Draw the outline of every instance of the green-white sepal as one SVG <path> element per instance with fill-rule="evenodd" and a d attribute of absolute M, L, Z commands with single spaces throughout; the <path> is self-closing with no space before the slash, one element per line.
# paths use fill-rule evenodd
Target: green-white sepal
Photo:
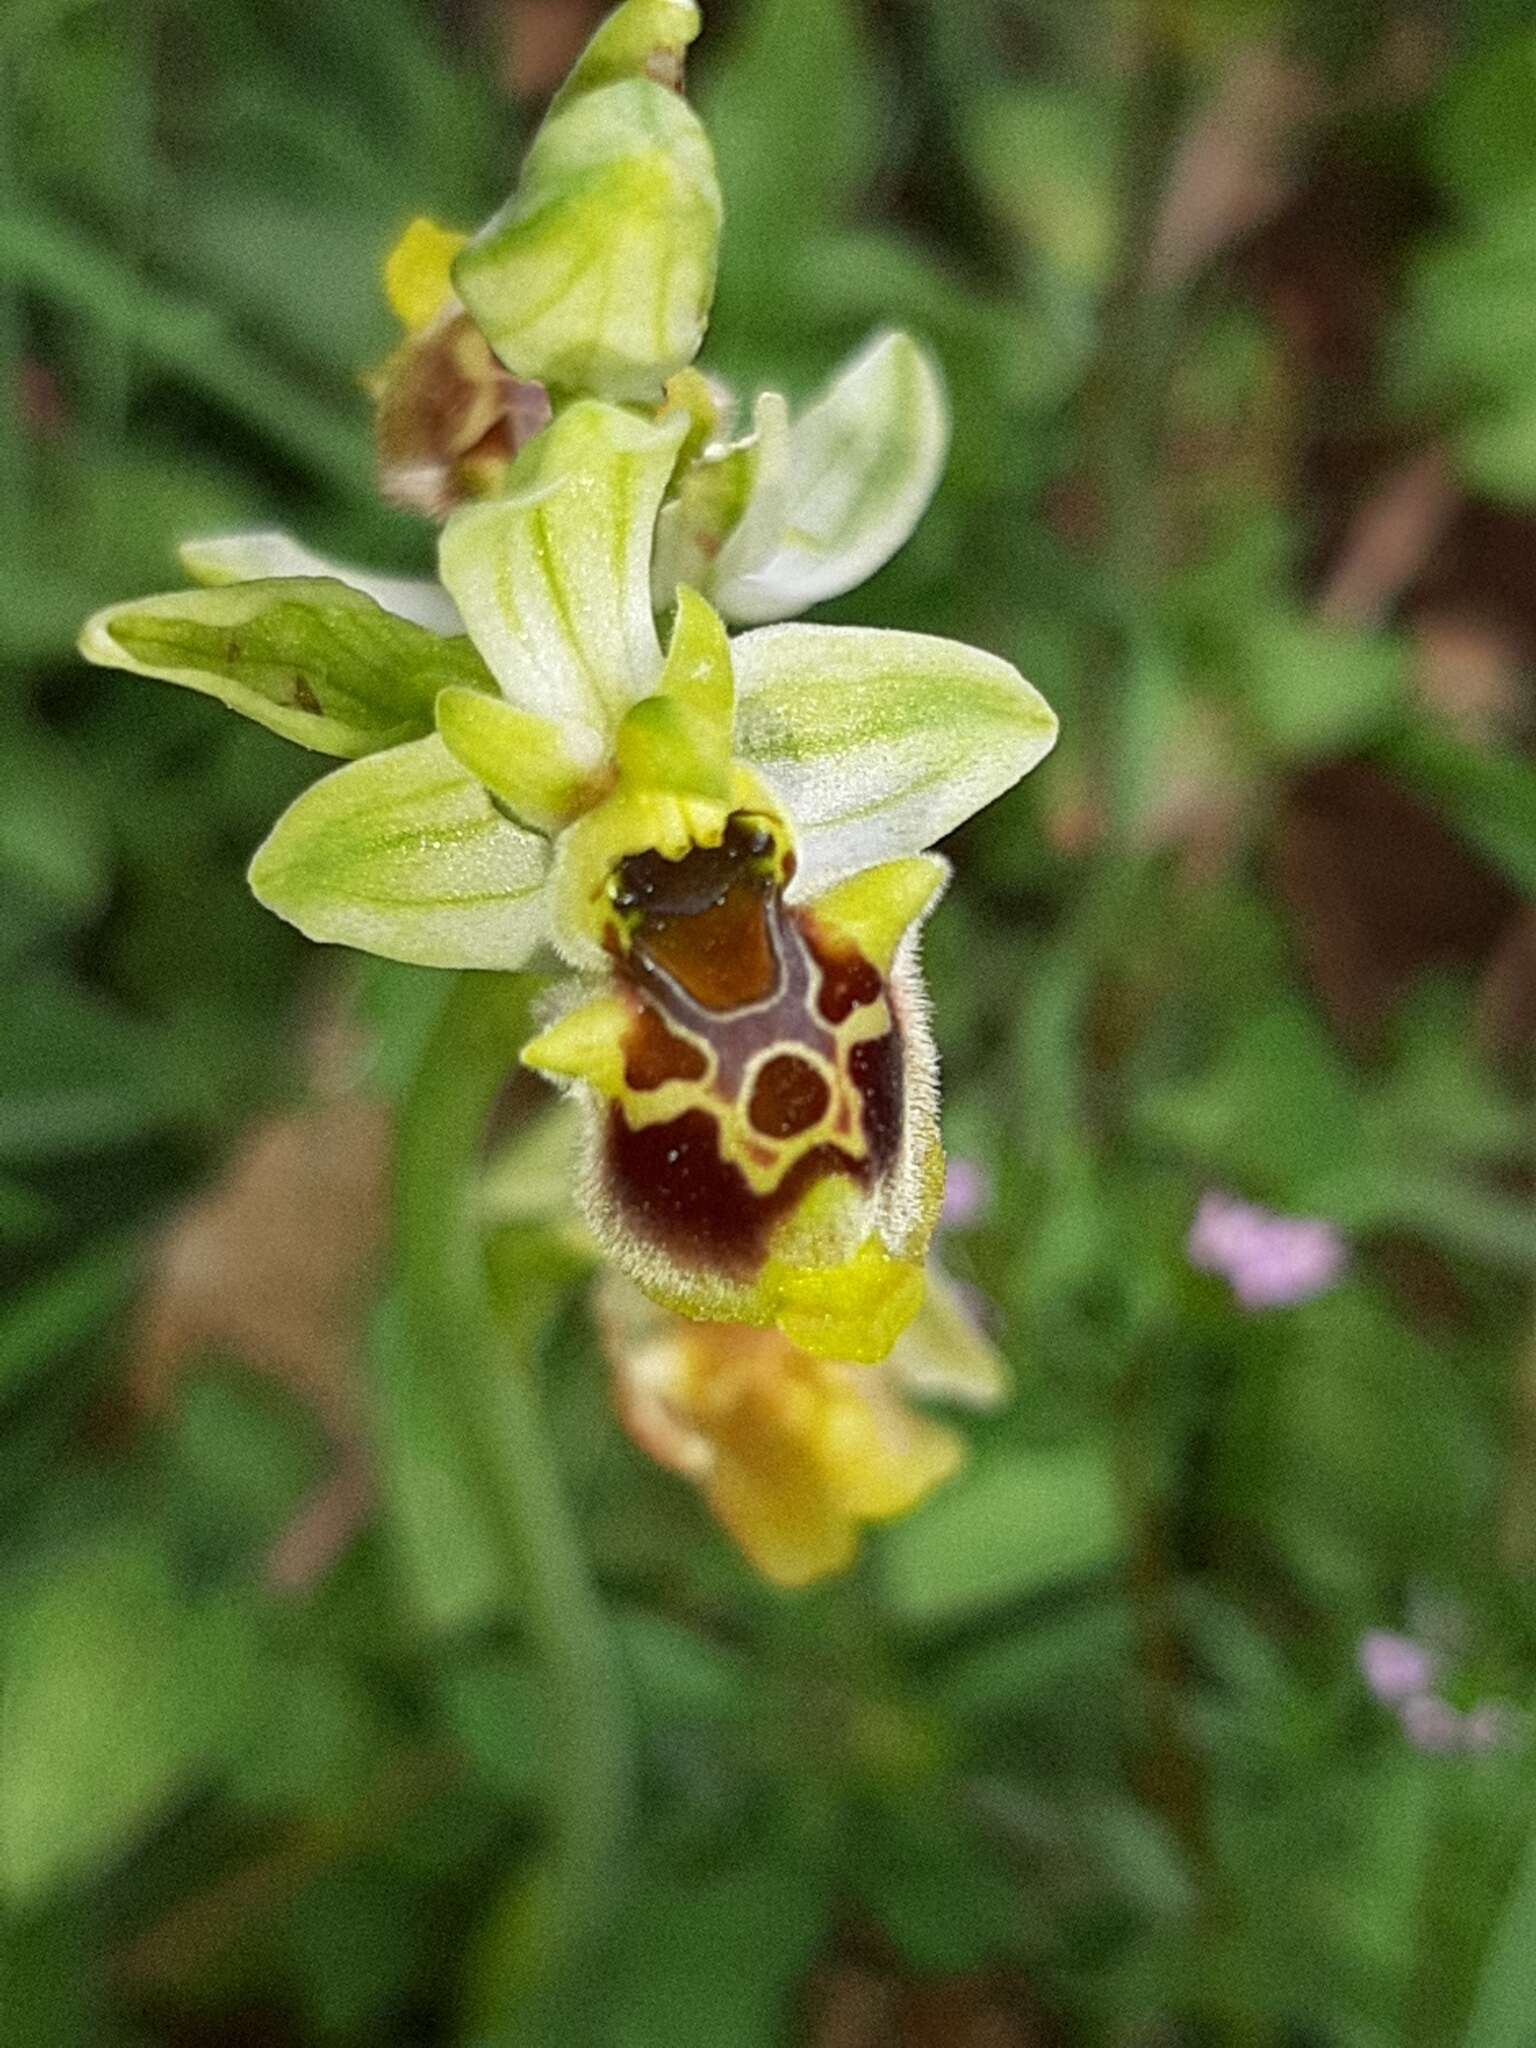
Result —
<path fill-rule="evenodd" d="M 248 880 L 258 900 L 314 940 L 347 945 L 402 962 L 442 968 L 517 969 L 547 936 L 544 884 L 549 864 L 549 843 L 505 819 L 482 784 L 461 767 L 436 735 L 349 764 L 321 778 L 288 807 L 252 860 Z"/>
<path fill-rule="evenodd" d="M 908 1329 L 899 1337 L 891 1355 L 892 1364 L 912 1392 L 979 1410 L 998 1407 L 1010 1393 L 1010 1375 L 1005 1361 L 977 1327 L 961 1299 L 955 1284 L 934 1259 L 929 1260 L 924 1302 Z"/>
<path fill-rule="evenodd" d="M 495 688 L 484 663 L 467 638 L 449 638 L 384 610 L 370 595 L 335 579 L 280 577 L 167 594 L 110 606 L 88 619 L 78 642 L 81 654 L 96 664 L 169 681 L 209 696 L 287 739 L 321 752 L 352 759 L 431 732 L 435 698 L 443 687 Z"/>
<path fill-rule="evenodd" d="M 184 570 L 196 584 L 212 587 L 272 578 L 331 578 L 367 595 L 388 612 L 443 636 L 461 635 L 464 627 L 449 596 L 435 580 L 387 575 L 331 561 L 279 530 L 262 531 L 207 537 L 183 543 L 176 552 Z"/>
<path fill-rule="evenodd" d="M 580 401 L 567 408 L 516 460 L 505 496 L 464 507 L 450 516 L 439 545 L 440 576 L 507 700 L 520 710 L 565 728 L 579 756 L 602 751 L 628 707 L 655 687 L 662 665 L 651 606 L 649 567 L 655 520 L 688 421 L 678 412 L 654 422 L 600 401 Z"/>
<path fill-rule="evenodd" d="M 1050 752 L 1058 722 L 1043 698 L 1009 663 L 991 654 L 935 636 L 876 629 L 789 624 L 750 631 L 731 643 L 737 696 L 736 752 L 776 790 L 793 825 L 800 859 L 795 894 L 811 894 L 842 876 L 928 847 L 999 795 Z"/>
<path fill-rule="evenodd" d="M 721 219 L 721 202 L 709 137 L 672 82 L 680 77 L 682 52 L 699 29 L 698 9 L 669 0 L 628 0 L 600 28 L 536 134 L 510 199 L 458 256 L 453 269 L 455 289 L 499 358 L 514 375 L 562 392 L 595 394 L 623 401 L 657 400 L 667 377 L 691 361 L 699 348 L 713 294 Z"/>
<path fill-rule="evenodd" d="M 742 442 L 710 449 L 684 475 L 659 530 L 654 595 L 664 606 L 676 581 L 693 581 L 731 623 L 749 625 L 783 621 L 854 587 L 883 566 L 910 536 L 938 483 L 948 444 L 948 413 L 941 380 L 932 359 L 909 335 L 892 331 L 874 339 L 841 369 L 824 392 L 793 423 L 779 394 L 763 393 L 754 410 L 754 433 Z"/>

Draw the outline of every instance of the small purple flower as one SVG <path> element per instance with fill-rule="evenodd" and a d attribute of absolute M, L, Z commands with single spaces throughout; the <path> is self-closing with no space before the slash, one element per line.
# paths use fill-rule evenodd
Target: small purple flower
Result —
<path fill-rule="evenodd" d="M 1464 1749 L 1478 1753 L 1486 1753 L 1512 1747 L 1519 1741 L 1521 1734 L 1521 1717 L 1517 1710 L 1508 1704 L 1500 1701 L 1484 1701 L 1463 1716 L 1462 1739 Z"/>
<path fill-rule="evenodd" d="M 992 1192 L 989 1175 L 979 1163 L 964 1156 L 955 1156 L 948 1159 L 942 1208 L 939 1220 L 941 1229 L 965 1229 L 978 1222 L 990 1205 Z"/>
<path fill-rule="evenodd" d="M 1437 1661 L 1433 1653 L 1422 1644 L 1409 1637 L 1384 1630 L 1369 1630 L 1361 1637 L 1357 1652 L 1359 1668 L 1373 1697 L 1383 1704 L 1394 1705 L 1426 1692 L 1433 1682 Z"/>
<path fill-rule="evenodd" d="M 1398 1717 L 1405 1736 L 1414 1747 L 1427 1754 L 1445 1755 L 1453 1753 L 1463 1746 L 1463 1716 L 1443 1698 L 1429 1693 L 1420 1693 L 1403 1700 L 1398 1709 Z"/>
<path fill-rule="evenodd" d="M 1347 1262 L 1344 1242 L 1334 1227 L 1322 1219 L 1281 1216 L 1219 1190 L 1208 1190 L 1202 1197 L 1190 1229 L 1186 1249 L 1190 1263 L 1200 1270 L 1218 1273 L 1226 1279 L 1240 1305 L 1251 1310 L 1295 1305 L 1321 1295 L 1337 1283 Z"/>
<path fill-rule="evenodd" d="M 1379 1703 L 1393 1710 L 1407 1742 L 1426 1755 L 1488 1755 L 1515 1747 L 1524 1739 L 1524 1715 L 1507 1701 L 1486 1698 L 1463 1710 L 1432 1689 L 1447 1660 L 1448 1641 L 1429 1642 L 1387 1630 L 1370 1630 L 1361 1635 L 1356 1651 L 1357 1663 L 1369 1691 Z M 1454 1610 L 1442 1610 L 1441 1618 L 1450 1635 L 1460 1632 L 1461 1618 Z"/>

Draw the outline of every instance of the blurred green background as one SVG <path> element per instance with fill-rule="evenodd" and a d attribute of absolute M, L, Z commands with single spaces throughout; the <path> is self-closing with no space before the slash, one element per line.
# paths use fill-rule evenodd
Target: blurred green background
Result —
<path fill-rule="evenodd" d="M 496 1230 L 510 1346 L 531 1354 L 637 1706 L 643 1811 L 602 1958 L 547 2038 L 575 2048 L 1206 2048 L 1532 2048 L 1536 2034 L 1536 1241 L 1530 1156 L 1536 888 L 1536 9 L 1517 0 L 718 0 L 690 68 L 728 193 L 725 269 L 705 363 L 736 386 L 808 391 L 874 325 L 908 325 L 941 359 L 956 422 L 946 484 L 901 558 L 827 615 L 955 634 L 1014 659 L 1062 712 L 1059 752 L 951 845 L 959 874 L 927 940 L 951 1149 L 983 1171 L 991 1198 L 941 1249 L 1011 1362 L 1013 1402 L 973 1428 L 972 1466 L 835 1585 L 789 1596 L 754 1582 L 681 1482 L 648 1466 L 612 1422 L 578 1264 L 525 1221 Z M 344 558 L 423 571 L 431 533 L 376 501 L 363 371 L 392 345 L 378 264 L 413 212 L 470 226 L 503 197 L 529 124 L 595 17 L 582 0 L 6 0 L 0 46 L 0 2027 L 17 2048 L 521 2042 L 517 1955 L 550 1727 L 508 1586 L 485 1566 L 378 1324 L 390 1103 L 434 1007 L 433 977 L 312 951 L 246 896 L 243 862 L 313 764 L 192 696 L 83 668 L 71 643 L 91 608 L 174 583 L 177 539 L 275 523 Z M 1191 1219 L 1211 1189 L 1335 1225 L 1349 1253 L 1341 1282 L 1296 1305 L 1251 1309 L 1187 1255 Z M 1434 1657 L 1434 1712 L 1395 1711 L 1370 1648 L 1388 1630 Z"/>

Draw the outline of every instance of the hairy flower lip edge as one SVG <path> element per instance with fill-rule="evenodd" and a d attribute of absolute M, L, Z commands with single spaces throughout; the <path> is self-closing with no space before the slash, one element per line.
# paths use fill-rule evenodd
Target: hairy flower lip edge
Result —
<path fill-rule="evenodd" d="M 937 890 L 906 928 L 884 976 L 885 995 L 901 1035 L 905 1100 L 896 1158 L 868 1196 L 840 1195 L 845 1241 L 837 1258 L 812 1262 L 817 1271 L 838 1272 L 873 1244 L 899 1269 L 921 1262 L 934 1231 L 943 1193 L 943 1156 L 938 1117 L 938 1063 L 919 964 L 920 926 L 939 900 Z M 527 1057 L 535 1039 L 522 1056 L 576 1104 L 581 1118 L 580 1190 L 582 1206 L 598 1238 L 624 1270 L 639 1277 L 647 1294 L 693 1320 L 812 1327 L 794 1299 L 794 1276 L 807 1245 L 795 1237 L 803 1218 L 793 1210 L 770 1243 L 766 1257 L 750 1283 L 679 1262 L 658 1245 L 642 1240 L 625 1217 L 609 1182 L 603 1151 L 607 1102 L 590 1083 L 570 1074 L 552 1073 Z M 545 995 L 543 1036 L 601 992 L 606 984 L 592 975 L 558 984 Z M 869 1301 L 871 1358 L 882 1357 L 910 1314 L 892 1298 L 881 1321 Z M 885 1281 L 873 1270 L 853 1300 L 883 1297 Z M 850 1309 L 835 1301 L 825 1310 L 828 1330 L 844 1329 Z M 857 1338 L 841 1356 L 860 1363 Z M 820 1343 L 806 1346 L 826 1356 Z"/>

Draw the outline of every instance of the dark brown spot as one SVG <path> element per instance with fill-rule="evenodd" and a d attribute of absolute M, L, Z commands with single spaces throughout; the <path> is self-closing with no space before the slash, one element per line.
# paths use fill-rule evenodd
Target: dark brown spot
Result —
<path fill-rule="evenodd" d="M 817 1000 L 819 1012 L 831 1025 L 841 1023 L 855 1009 L 875 1002 L 882 995 L 884 984 L 879 971 L 852 946 L 832 938 L 807 915 L 801 920 L 806 940 L 821 972 L 821 985 Z"/>
<path fill-rule="evenodd" d="M 731 1278 L 749 1278 L 762 1262 L 774 1224 L 793 1209 L 812 1185 L 832 1171 L 863 1180 L 867 1169 L 833 1146 L 817 1145 L 796 1162 L 776 1188 L 763 1195 L 755 1194 L 739 1167 L 721 1157 L 716 1121 L 706 1110 L 695 1109 L 667 1122 L 632 1131 L 615 1105 L 608 1118 L 608 1161 L 613 1192 L 629 1224 L 644 1240 L 674 1255 L 684 1265 L 709 1269 Z"/>
<path fill-rule="evenodd" d="M 625 1079 L 628 1086 L 637 1090 L 652 1090 L 671 1080 L 698 1081 L 704 1077 L 708 1063 L 702 1052 L 690 1042 L 674 1035 L 658 1012 L 646 1004 L 640 1010 L 624 1039 Z"/>
<path fill-rule="evenodd" d="M 788 1053 L 776 1055 L 764 1064 L 754 1083 L 748 1111 L 750 1123 L 766 1137 L 788 1138 L 811 1128 L 825 1115 L 830 1099 L 830 1089 L 824 1077 L 802 1058 Z"/>
<path fill-rule="evenodd" d="M 887 1170 L 896 1157 L 902 1124 L 904 1104 L 904 1076 L 900 1031 L 894 1028 L 880 1038 L 862 1041 L 853 1047 L 848 1056 L 848 1073 L 864 1105 L 864 1124 L 871 1162 L 877 1174 Z"/>

